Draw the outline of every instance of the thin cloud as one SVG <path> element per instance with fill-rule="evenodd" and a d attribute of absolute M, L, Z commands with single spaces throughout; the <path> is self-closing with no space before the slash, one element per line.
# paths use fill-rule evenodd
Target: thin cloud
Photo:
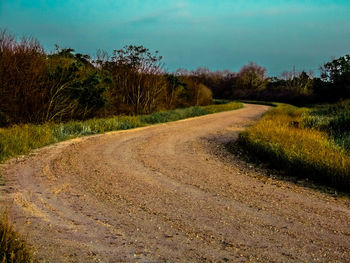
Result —
<path fill-rule="evenodd" d="M 136 18 L 134 18 L 130 20 L 125 22 L 124 25 L 128 26 L 142 26 L 147 25 L 156 24 L 169 19 L 173 18 L 182 14 L 182 10 L 184 9 L 186 5 L 177 3 L 178 4 L 173 7 L 167 9 L 159 10 L 155 10 L 155 11 Z"/>

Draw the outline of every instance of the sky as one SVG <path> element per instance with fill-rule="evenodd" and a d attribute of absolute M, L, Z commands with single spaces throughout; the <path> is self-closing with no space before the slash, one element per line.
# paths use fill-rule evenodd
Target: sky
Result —
<path fill-rule="evenodd" d="M 350 53 L 350 0 L 190 0 L 76 0 L 0 0 L 0 28 L 5 29 L 19 37 L 30 36 L 37 38 L 47 51 L 52 51 L 57 43 L 61 48 L 70 47 L 81 53 L 94 55 L 99 48 L 110 53 L 127 45 L 142 45 L 153 51 L 158 50 L 167 69 L 172 72 L 181 67 L 191 70 L 200 67 L 207 67 L 212 70 L 228 69 L 237 72 L 243 65 L 254 62 L 267 68 L 269 75 L 278 76 L 285 70 L 291 71 L 294 65 L 297 70 L 313 71 L 317 74 L 319 67 L 327 61 Z"/>

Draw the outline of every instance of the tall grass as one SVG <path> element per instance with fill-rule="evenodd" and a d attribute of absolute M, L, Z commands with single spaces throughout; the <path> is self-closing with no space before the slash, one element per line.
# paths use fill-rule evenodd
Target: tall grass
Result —
<path fill-rule="evenodd" d="M 131 117 L 121 116 L 107 119 L 93 119 L 81 122 L 75 121 L 59 124 L 49 123 L 41 125 L 26 124 L 24 125 L 17 125 L 4 129 L 0 129 L 0 162 L 4 160 L 21 154 L 25 154 L 29 152 L 33 149 L 39 148 L 43 146 L 58 142 L 77 137 L 95 134 L 110 131 L 128 129 L 142 126 L 142 124 L 139 117 Z"/>
<path fill-rule="evenodd" d="M 32 254 L 26 243 L 18 234 L 9 223 L 6 216 L 4 214 L 0 221 L 0 262 L 5 263 L 25 263 L 32 262 Z"/>
<path fill-rule="evenodd" d="M 282 169 L 286 171 L 291 175 L 303 178 L 309 178 L 315 181 L 349 192 L 350 190 L 350 157 L 343 148 L 335 144 L 328 134 L 321 130 L 313 129 L 304 124 L 305 116 L 308 116 L 310 110 L 305 108 L 299 108 L 287 105 L 280 104 L 277 108 L 271 109 L 257 124 L 240 134 L 239 143 L 250 152 L 261 159 L 268 162 L 274 167 Z"/>
<path fill-rule="evenodd" d="M 310 110 L 303 118 L 303 122 L 306 127 L 323 131 L 330 135 L 334 142 L 342 147 L 350 154 L 350 101 L 348 100 L 337 104 L 329 105 L 324 105 L 316 107 Z"/>

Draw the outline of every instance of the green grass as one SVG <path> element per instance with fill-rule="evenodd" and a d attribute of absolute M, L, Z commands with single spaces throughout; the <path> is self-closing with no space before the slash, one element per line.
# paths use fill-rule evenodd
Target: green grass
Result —
<path fill-rule="evenodd" d="M 326 132 L 333 140 L 335 143 L 343 148 L 350 154 L 350 100 L 336 104 L 316 106 L 309 111 L 304 115 L 303 122 L 304 126 L 313 129 L 315 129 Z"/>
<path fill-rule="evenodd" d="M 224 111 L 228 111 L 238 109 L 243 107 L 243 104 L 238 102 L 232 102 L 230 103 L 222 104 L 210 105 L 201 107 L 208 112 L 208 114 L 220 112 Z"/>
<path fill-rule="evenodd" d="M 0 221 L 0 262 L 7 263 L 25 263 L 32 262 L 32 254 L 25 241 L 21 238 L 8 221 L 6 216 L 4 214 Z"/>
<path fill-rule="evenodd" d="M 290 175 L 298 177 L 311 179 L 316 182 L 342 190 L 346 192 L 350 192 L 350 156 L 343 147 L 335 142 L 332 137 L 325 130 L 332 122 L 327 119 L 329 115 L 325 115 L 324 119 L 310 119 L 316 109 L 299 108 L 284 104 L 279 104 L 277 107 L 270 110 L 264 116 L 257 124 L 240 134 L 238 143 L 246 149 L 249 153 L 263 161 L 268 162 L 272 167 L 284 170 Z M 336 129 L 341 129 L 341 125 Z"/>
<path fill-rule="evenodd" d="M 177 121 L 177 120 L 200 116 L 209 114 L 238 109 L 243 107 L 243 104 L 236 102 L 231 102 L 224 104 L 218 104 L 206 106 L 197 106 L 188 108 L 171 110 L 168 111 L 158 112 L 148 115 L 140 116 L 141 123 L 148 125 L 151 124 L 161 123 L 173 121 Z"/>
<path fill-rule="evenodd" d="M 145 125 L 175 121 L 191 117 L 193 117 L 205 115 L 211 113 L 203 107 L 189 107 L 191 108 L 178 109 L 159 112 L 153 113 L 154 114 L 140 116 L 140 119 L 141 123 L 145 124 Z"/>

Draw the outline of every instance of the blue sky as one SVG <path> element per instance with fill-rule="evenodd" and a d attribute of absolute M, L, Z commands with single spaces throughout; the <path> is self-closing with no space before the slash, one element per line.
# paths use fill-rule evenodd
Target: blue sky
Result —
<path fill-rule="evenodd" d="M 350 53 L 350 0 L 344 0 L 213 0 L 85 0 L 0 0 L 0 26 L 19 36 L 36 36 L 47 50 L 53 50 L 55 44 L 64 47 L 72 47 L 78 52 L 94 55 L 99 48 L 111 53 L 113 49 L 119 49 L 125 45 L 134 44 L 141 44 L 153 51 L 158 50 L 163 57 L 167 68 L 172 71 L 180 67 L 191 69 L 198 67 L 208 67 L 213 70 L 229 69 L 237 72 L 241 67 L 251 61 L 266 67 L 271 75 L 278 75 L 286 70 L 291 70 L 294 64 L 298 70 L 317 70 L 320 65 L 334 57 L 338 57 Z"/>

